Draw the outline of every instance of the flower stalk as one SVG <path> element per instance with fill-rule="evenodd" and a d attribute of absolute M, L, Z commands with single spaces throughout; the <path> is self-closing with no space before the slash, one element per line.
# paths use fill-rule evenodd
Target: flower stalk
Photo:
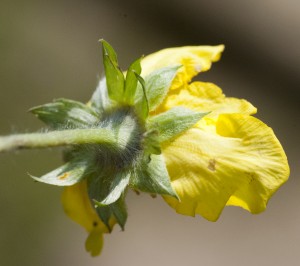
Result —
<path fill-rule="evenodd" d="M 73 129 L 40 133 L 17 134 L 8 136 L 0 137 L 0 152 L 6 152 L 14 150 L 25 149 L 34 149 L 55 147 L 62 146 L 72 145 L 91 144 L 101 144 L 115 146 L 117 141 L 112 130 L 105 128 L 94 128 L 90 129 Z"/>

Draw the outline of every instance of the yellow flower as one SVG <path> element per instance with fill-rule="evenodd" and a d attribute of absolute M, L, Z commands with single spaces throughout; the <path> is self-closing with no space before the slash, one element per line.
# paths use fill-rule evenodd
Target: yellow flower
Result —
<path fill-rule="evenodd" d="M 264 210 L 269 199 L 276 190 L 289 178 L 289 168 L 286 156 L 272 129 L 256 118 L 251 115 L 256 113 L 256 108 L 244 100 L 225 97 L 221 89 L 212 83 L 198 82 L 189 83 L 197 73 L 208 70 L 213 62 L 219 59 L 224 47 L 221 45 L 213 47 L 206 46 L 173 48 L 160 51 L 145 58 L 142 62 L 143 75 L 157 68 L 181 64 L 183 66 L 175 78 L 167 96 L 162 104 L 154 113 L 160 113 L 176 106 L 181 106 L 198 111 L 207 111 L 211 112 L 192 128 L 183 133 L 172 141 L 163 144 L 162 153 L 165 158 L 172 185 L 180 200 L 167 196 L 163 197 L 167 203 L 179 213 L 192 216 L 199 214 L 211 221 L 216 221 L 225 205 L 232 205 L 239 206 L 253 213 L 258 213 Z"/>
<path fill-rule="evenodd" d="M 181 65 L 164 100 L 156 109 L 151 111 L 152 116 L 159 114 L 177 106 L 181 106 L 199 112 L 209 112 L 197 124 L 170 140 L 161 143 L 161 149 L 171 181 L 171 184 L 179 199 L 169 196 L 164 196 L 165 201 L 179 213 L 192 216 L 199 214 L 211 221 L 216 221 L 226 205 L 232 205 L 239 206 L 253 213 L 258 213 L 264 210 L 269 199 L 278 188 L 287 180 L 289 173 L 289 166 L 284 152 L 272 129 L 256 118 L 250 115 L 256 114 L 256 108 L 245 100 L 225 97 L 221 89 L 212 83 L 198 82 L 191 82 L 192 78 L 200 72 L 209 70 L 212 63 L 218 60 L 224 47 L 220 46 L 205 46 L 173 48 L 163 50 L 145 57 L 141 63 L 143 77 L 160 68 Z M 87 191 L 86 180 L 65 188 L 63 193 L 62 200 L 65 211 L 70 218 L 84 227 L 90 234 L 86 243 L 86 248 L 93 255 L 99 254 L 102 248 L 103 234 L 110 232 L 99 218 L 90 201 Z M 110 221 L 111 229 L 116 222 L 113 215 Z"/>

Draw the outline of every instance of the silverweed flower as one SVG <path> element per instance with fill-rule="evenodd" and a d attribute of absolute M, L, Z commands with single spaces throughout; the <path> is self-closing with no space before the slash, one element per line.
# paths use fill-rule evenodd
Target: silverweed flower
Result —
<path fill-rule="evenodd" d="M 62 196 L 62 204 L 67 215 L 90 232 L 86 241 L 86 249 L 93 256 L 100 254 L 103 244 L 103 234 L 111 232 L 116 223 L 124 229 L 127 217 L 127 209 L 125 200 L 128 189 L 136 191 L 162 195 L 165 201 L 180 214 L 192 216 L 198 214 L 210 221 L 216 221 L 226 205 L 239 206 L 252 213 L 259 213 L 265 210 L 268 201 L 273 194 L 289 177 L 289 168 L 286 156 L 272 129 L 258 119 L 252 116 L 257 110 L 252 104 L 242 99 L 225 97 L 221 89 L 212 83 L 191 81 L 194 76 L 210 69 L 212 62 L 218 61 L 224 46 L 191 46 L 165 49 L 134 61 L 125 73 L 119 69 L 116 52 L 106 41 L 102 41 L 105 76 L 100 82 L 90 101 L 86 104 L 66 99 L 58 99 L 51 103 L 32 108 L 31 112 L 48 125 L 51 131 L 44 133 L 38 133 L 15 135 L 0 138 L 0 151 L 22 148 L 36 148 L 67 145 L 64 154 L 65 164 L 42 177 L 32 177 L 37 181 L 65 187 Z"/>

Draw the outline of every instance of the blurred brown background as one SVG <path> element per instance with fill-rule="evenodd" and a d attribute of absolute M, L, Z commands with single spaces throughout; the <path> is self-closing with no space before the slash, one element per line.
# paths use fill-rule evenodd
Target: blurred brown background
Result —
<path fill-rule="evenodd" d="M 43 125 L 27 112 L 30 107 L 49 102 L 54 98 L 63 97 L 84 101 L 88 100 L 103 72 L 100 49 L 98 39 L 104 38 L 114 46 L 118 53 L 121 66 L 125 69 L 133 59 L 166 47 L 199 44 L 226 44 L 226 49 L 221 62 L 215 64 L 210 72 L 200 75 L 199 79 L 212 81 L 222 87 L 226 95 L 249 99 L 260 111 L 257 116 L 273 128 L 285 149 L 291 165 L 291 178 L 272 199 L 265 213 L 253 216 L 238 208 L 226 208 L 218 223 L 210 223 L 200 217 L 192 218 L 178 215 L 159 198 L 154 200 L 146 195 L 137 196 L 130 193 L 128 201 L 129 217 L 125 232 L 115 229 L 112 235 L 106 236 L 102 256 L 93 259 L 84 251 L 85 231 L 66 218 L 60 204 L 60 188 L 34 183 L 26 174 L 40 175 L 61 164 L 60 152 L 56 150 L 30 151 L 14 154 L 0 154 L 0 265 L 77 265 L 133 266 L 168 265 L 266 265 L 300 265 L 300 216 L 299 157 L 300 91 L 299 86 L 300 46 L 300 2 L 296 0 L 210 1 L 189 0 L 181 1 L 162 0 L 158 1 L 118 0 L 70 1 L 0 0 L 0 135 L 38 130 Z"/>

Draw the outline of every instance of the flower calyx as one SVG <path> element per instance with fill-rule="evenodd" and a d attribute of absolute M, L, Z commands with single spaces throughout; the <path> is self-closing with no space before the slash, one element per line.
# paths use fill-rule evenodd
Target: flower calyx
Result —
<path fill-rule="evenodd" d="M 167 67 L 154 71 L 145 77 L 141 77 L 141 57 L 132 63 L 125 74 L 120 69 L 115 51 L 106 41 L 101 40 L 102 45 L 105 76 L 100 82 L 90 101 L 87 105 L 75 101 L 64 99 L 59 99 L 51 103 L 32 108 L 30 111 L 49 126 L 53 130 L 87 130 L 92 131 L 90 141 L 83 144 L 70 145 L 64 152 L 66 164 L 41 177 L 32 177 L 37 181 L 60 186 L 71 186 L 86 179 L 89 197 L 103 223 L 111 230 L 110 219 L 114 217 L 123 230 L 127 217 L 125 199 L 128 188 L 138 191 L 146 192 L 152 195 L 158 194 L 171 196 L 179 199 L 172 187 L 163 156 L 161 155 L 160 146 L 163 142 L 170 141 L 177 135 L 191 127 L 201 119 L 207 113 L 199 113 L 182 107 L 178 107 L 155 116 L 155 110 L 163 101 L 180 66 Z M 99 135 L 103 135 L 102 141 L 95 141 Z"/>

